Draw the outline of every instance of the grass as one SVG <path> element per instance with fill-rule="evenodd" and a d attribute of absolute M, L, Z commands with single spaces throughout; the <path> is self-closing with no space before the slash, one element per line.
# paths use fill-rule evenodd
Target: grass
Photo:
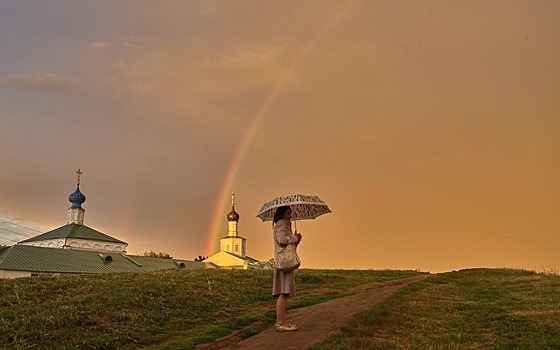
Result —
<path fill-rule="evenodd" d="M 560 276 L 534 273 L 529 271 L 502 269 L 474 269 L 436 275 L 405 287 L 392 297 L 355 316 L 338 332 L 320 342 L 309 347 L 310 350 L 336 349 L 537 349 L 560 349 Z"/>
<path fill-rule="evenodd" d="M 242 329 L 241 337 L 249 337 L 274 323 L 274 300 L 270 297 L 272 273 L 268 271 L 210 270 L 183 270 L 133 274 L 109 274 L 89 276 L 63 276 L 55 278 L 32 278 L 0 281 L 0 349 L 30 348 L 37 349 L 191 349 L 197 344 L 208 342 Z M 337 333 L 310 347 L 311 350 L 339 349 L 560 349 L 560 276 L 519 270 L 499 269 L 474 269 L 435 275 L 405 287 L 390 298 L 355 316 Z M 308 306 L 349 294 L 349 289 L 363 283 L 388 281 L 418 275 L 412 271 L 307 270 L 297 271 L 296 280 L 298 296 L 289 303 L 289 308 Z"/>
<path fill-rule="evenodd" d="M 162 349 L 188 349 L 197 344 L 211 341 L 254 323 L 260 324 L 261 329 L 274 323 L 274 301 L 271 297 L 272 272 L 252 270 L 175 270 L 147 273 L 112 274 L 30 278 L 11 280 L 0 280 L 0 349 L 24 348 L 45 349 L 133 349 L 141 348 Z M 410 277 L 419 273 L 412 271 L 308 270 L 303 269 L 296 272 L 297 297 L 288 304 L 290 308 L 310 305 L 348 294 L 348 288 L 361 284 Z M 259 331 L 258 327 L 251 332 Z"/>

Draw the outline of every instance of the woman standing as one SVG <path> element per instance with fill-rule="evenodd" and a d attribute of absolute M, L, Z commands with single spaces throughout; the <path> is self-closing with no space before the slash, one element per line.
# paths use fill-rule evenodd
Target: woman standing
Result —
<path fill-rule="evenodd" d="M 286 306 L 288 297 L 295 296 L 295 284 L 294 271 L 282 272 L 275 268 L 273 282 L 273 297 L 277 298 L 276 305 L 277 318 L 276 321 L 276 331 L 294 331 L 299 328 L 294 324 L 287 323 L 286 318 Z M 302 238 L 301 233 L 292 234 L 291 221 L 292 212 L 289 206 L 282 206 L 277 208 L 273 221 L 273 235 L 275 251 L 275 260 L 278 260 L 278 253 L 282 245 L 291 244 L 299 245 Z"/>

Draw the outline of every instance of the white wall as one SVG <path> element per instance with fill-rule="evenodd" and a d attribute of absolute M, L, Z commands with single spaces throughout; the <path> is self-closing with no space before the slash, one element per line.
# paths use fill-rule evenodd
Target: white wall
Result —
<path fill-rule="evenodd" d="M 59 276 L 62 274 L 58 273 L 38 272 L 25 271 L 13 270 L 0 270 L 0 278 L 10 279 L 19 278 L 29 277 L 48 276 Z"/>
<path fill-rule="evenodd" d="M 126 252 L 127 244 L 114 243 L 91 240 L 79 239 L 68 239 L 66 248 L 72 249 L 85 250 L 103 251 L 110 252 Z M 57 248 L 63 248 L 65 243 L 65 239 L 55 239 L 51 240 L 47 240 L 21 243 L 18 244 L 25 245 L 42 247 Z"/>
<path fill-rule="evenodd" d="M 29 242 L 22 242 L 17 244 L 23 245 L 34 246 L 45 247 L 58 248 L 62 248 L 64 244 L 65 240 L 66 239 L 54 239 L 50 240 L 37 241 Z"/>
<path fill-rule="evenodd" d="M 110 242 L 105 242 L 92 240 L 78 239 L 68 239 L 67 244 L 67 248 L 73 249 L 84 250 L 89 250 L 111 252 L 126 252 L 127 244 L 114 243 Z"/>
<path fill-rule="evenodd" d="M 9 279 L 25 277 L 31 277 L 31 272 L 27 271 L 23 271 L 5 270 L 0 270 L 0 278 L 4 278 Z"/>

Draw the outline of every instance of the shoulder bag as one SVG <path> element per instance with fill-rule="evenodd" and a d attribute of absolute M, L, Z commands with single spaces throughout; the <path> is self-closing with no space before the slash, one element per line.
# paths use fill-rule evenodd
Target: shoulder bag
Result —
<path fill-rule="evenodd" d="M 275 268 L 283 272 L 288 272 L 297 269 L 301 265 L 300 259 L 296 251 L 296 244 L 288 244 L 286 245 L 281 245 L 276 257 L 277 258 L 274 263 Z"/>

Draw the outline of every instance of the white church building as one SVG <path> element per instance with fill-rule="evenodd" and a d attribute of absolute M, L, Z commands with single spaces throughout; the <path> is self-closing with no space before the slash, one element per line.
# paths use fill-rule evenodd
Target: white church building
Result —
<path fill-rule="evenodd" d="M 89 227 L 84 224 L 85 209 L 81 206 L 86 200 L 85 196 L 80 190 L 80 177 L 82 173 L 78 170 L 78 178 L 77 187 L 75 191 L 69 195 L 68 199 L 72 205 L 68 209 L 67 220 L 67 224 L 43 234 L 25 240 L 18 243 L 20 245 L 68 249 L 90 250 L 97 251 L 126 253 L 127 243 L 102 233 Z"/>
<path fill-rule="evenodd" d="M 227 235 L 221 238 L 219 242 L 220 251 L 205 259 L 204 262 L 213 264 L 221 268 L 242 269 L 270 269 L 273 267 L 267 262 L 261 262 L 251 257 L 247 256 L 247 239 L 240 236 L 238 230 L 240 217 L 235 208 L 235 194 L 232 193 L 231 211 L 227 215 L 228 231 Z"/>

